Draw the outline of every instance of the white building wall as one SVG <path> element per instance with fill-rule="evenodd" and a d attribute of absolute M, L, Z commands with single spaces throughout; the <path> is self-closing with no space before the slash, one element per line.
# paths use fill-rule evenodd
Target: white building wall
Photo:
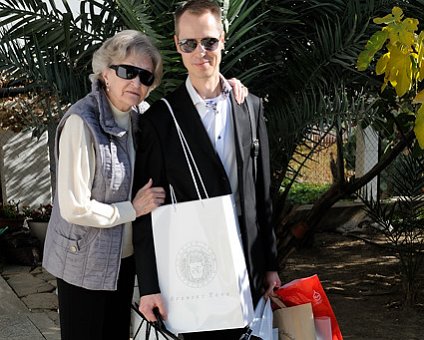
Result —
<path fill-rule="evenodd" d="M 46 204 L 52 202 L 49 159 L 47 141 L 47 133 L 44 133 L 40 139 L 32 138 L 30 132 L 16 134 L 9 131 L 0 131 L 1 158 L 0 165 L 3 203 L 12 200 L 20 203 L 20 207 L 25 206 L 36 207 L 41 204 Z"/>
<path fill-rule="evenodd" d="M 379 140 L 378 133 L 370 127 L 368 127 L 363 130 L 358 127 L 356 135 L 356 154 L 355 175 L 358 179 L 363 176 L 377 164 L 379 159 Z M 361 195 L 366 196 L 375 200 L 378 198 L 378 177 L 376 176 L 360 190 Z"/>

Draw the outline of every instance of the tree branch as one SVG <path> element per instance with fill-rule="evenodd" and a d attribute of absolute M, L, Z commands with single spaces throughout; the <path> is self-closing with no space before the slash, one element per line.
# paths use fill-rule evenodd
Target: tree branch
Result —
<path fill-rule="evenodd" d="M 384 154 L 380 161 L 368 172 L 363 176 L 352 181 L 348 182 L 335 182 L 314 204 L 312 208 L 306 216 L 299 221 L 285 225 L 284 221 L 281 221 L 278 230 L 280 230 L 279 237 L 279 252 L 280 258 L 283 262 L 306 237 L 310 233 L 317 227 L 328 210 L 338 201 L 342 198 L 354 193 L 370 181 L 384 170 L 404 149 L 412 144 L 415 139 L 414 129 L 410 129 L 391 150 Z M 287 217 L 285 221 L 290 220 Z"/>

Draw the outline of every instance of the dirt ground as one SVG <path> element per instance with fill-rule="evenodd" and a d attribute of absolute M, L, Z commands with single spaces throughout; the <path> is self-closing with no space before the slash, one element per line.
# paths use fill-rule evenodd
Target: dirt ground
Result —
<path fill-rule="evenodd" d="M 368 240 L 370 235 L 344 235 L 340 233 L 328 232 L 319 232 L 314 237 L 313 247 L 302 249 L 291 255 L 282 274 L 283 283 L 299 278 L 317 274 L 327 294 L 339 324 L 344 339 L 361 340 L 420 340 L 424 339 L 424 289 L 422 289 L 416 308 L 404 309 L 401 304 L 402 298 L 398 265 L 396 259 L 388 249 L 363 240 L 359 238 L 365 236 Z M 383 241 L 373 236 L 371 240 L 379 242 Z"/>

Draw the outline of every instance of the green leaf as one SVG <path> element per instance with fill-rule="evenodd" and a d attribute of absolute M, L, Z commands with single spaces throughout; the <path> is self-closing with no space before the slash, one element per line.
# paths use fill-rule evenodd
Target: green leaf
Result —
<path fill-rule="evenodd" d="M 396 6 L 392 8 L 392 14 L 389 14 L 382 18 L 376 18 L 372 21 L 377 24 L 391 24 L 396 22 L 400 22 L 403 17 L 403 13 L 402 9 Z"/>
<path fill-rule="evenodd" d="M 424 104 L 424 90 L 422 90 L 418 92 L 413 100 L 412 104 L 418 104 L 416 103 Z"/>
<path fill-rule="evenodd" d="M 357 63 L 357 67 L 359 71 L 363 71 L 367 69 L 373 58 L 376 53 L 382 48 L 388 37 L 388 33 L 385 29 L 384 31 L 378 31 L 374 33 L 367 43 L 364 50 L 359 54 Z"/>
<path fill-rule="evenodd" d="M 379 75 L 385 73 L 386 69 L 386 67 L 390 59 L 390 53 L 385 53 L 385 54 L 381 56 L 376 65 L 376 74 Z"/>
<path fill-rule="evenodd" d="M 377 24 L 389 24 L 395 22 L 395 19 L 392 14 L 389 14 L 383 17 L 375 18 L 374 18 L 373 22 Z"/>
<path fill-rule="evenodd" d="M 422 150 L 423 148 L 424 150 L 424 104 L 422 104 L 417 112 L 414 129 L 415 134 L 418 142 Z"/>

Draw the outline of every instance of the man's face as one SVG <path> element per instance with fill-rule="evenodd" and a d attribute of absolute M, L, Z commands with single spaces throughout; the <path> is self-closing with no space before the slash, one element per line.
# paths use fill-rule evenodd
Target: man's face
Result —
<path fill-rule="evenodd" d="M 183 62 L 192 80 L 201 80 L 205 81 L 211 78 L 219 76 L 219 65 L 221 61 L 221 52 L 224 46 L 224 35 L 219 24 L 213 14 L 207 12 L 200 15 L 196 15 L 186 12 L 180 18 L 178 25 L 179 31 L 178 36 L 174 36 L 175 43 L 178 51 L 181 54 Z M 179 43 L 188 39 L 194 39 L 198 44 L 192 52 L 184 52 Z M 206 38 L 214 38 L 218 40 L 213 46 L 206 43 L 212 40 L 203 40 L 203 44 L 209 47 L 210 51 L 201 45 L 200 41 Z"/>

